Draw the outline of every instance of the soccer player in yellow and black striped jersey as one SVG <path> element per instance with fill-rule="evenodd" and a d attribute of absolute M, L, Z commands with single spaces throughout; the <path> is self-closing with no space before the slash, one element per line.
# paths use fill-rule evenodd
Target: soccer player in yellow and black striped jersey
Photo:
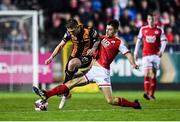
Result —
<path fill-rule="evenodd" d="M 64 83 L 72 79 L 73 75 L 78 71 L 78 68 L 82 67 L 86 67 L 90 65 L 92 60 L 92 56 L 99 44 L 99 36 L 96 30 L 92 28 L 83 26 L 84 25 L 78 24 L 78 22 L 74 19 L 69 19 L 71 20 L 67 21 L 66 26 L 67 30 L 62 40 L 57 46 L 54 50 L 52 54 L 45 62 L 45 64 L 47 64 L 51 63 L 54 57 L 59 53 L 66 43 L 67 41 L 71 40 L 73 44 L 72 51 L 70 56 L 66 65 L 65 76 Z"/>

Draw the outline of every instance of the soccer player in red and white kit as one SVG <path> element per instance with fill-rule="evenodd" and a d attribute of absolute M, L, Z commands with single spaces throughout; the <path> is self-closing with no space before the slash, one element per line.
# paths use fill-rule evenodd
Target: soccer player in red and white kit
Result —
<path fill-rule="evenodd" d="M 102 38 L 101 43 L 99 46 L 98 52 L 96 57 L 96 61 L 94 63 L 92 67 L 87 73 L 80 77 L 73 79 L 69 81 L 64 84 L 60 85 L 49 91 L 43 91 L 35 87 L 34 88 L 34 92 L 46 100 L 50 97 L 58 94 L 62 94 L 67 92 L 72 88 L 77 85 L 82 85 L 94 82 L 96 82 L 99 87 L 101 90 L 108 104 L 126 107 L 131 107 L 137 109 L 141 109 L 140 103 L 136 100 L 132 102 L 131 102 L 124 98 L 118 97 L 113 97 L 112 95 L 112 91 L 110 77 L 110 65 L 113 60 L 119 52 L 120 52 L 127 57 L 133 68 L 137 69 L 138 67 L 136 64 L 132 55 L 125 45 L 123 41 L 116 36 L 119 26 L 119 22 L 116 20 L 112 20 L 107 24 L 106 31 L 106 35 L 101 37 Z"/>
<path fill-rule="evenodd" d="M 167 42 L 163 29 L 160 27 L 155 25 L 156 17 L 156 16 L 152 14 L 148 14 L 147 17 L 147 19 L 148 25 L 144 26 L 141 27 L 139 33 L 137 37 L 138 38 L 136 44 L 134 54 L 135 61 L 138 57 L 138 52 L 141 44 L 143 41 L 143 46 L 142 63 L 144 71 L 144 98 L 148 100 L 155 100 L 155 98 L 154 94 L 157 81 L 156 77 L 156 73 L 159 68 L 160 63 L 160 59 L 162 55 L 164 52 Z"/>

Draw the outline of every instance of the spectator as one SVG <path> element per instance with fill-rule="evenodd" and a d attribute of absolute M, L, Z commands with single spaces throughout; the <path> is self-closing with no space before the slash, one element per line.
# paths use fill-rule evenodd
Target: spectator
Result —
<path fill-rule="evenodd" d="M 73 16 L 78 14 L 77 9 L 78 11 L 79 4 L 78 0 L 70 0 L 69 5 L 69 10 L 68 8 L 69 12 L 69 13 L 73 14 L 71 15 Z"/>
<path fill-rule="evenodd" d="M 102 4 L 101 0 L 92 0 L 92 10 L 95 12 L 101 12 L 102 10 Z"/>
<path fill-rule="evenodd" d="M 98 25 L 97 30 L 98 28 L 99 34 L 103 34 L 105 30 L 105 26 L 104 23 L 100 22 Z"/>
<path fill-rule="evenodd" d="M 173 34 L 180 34 L 180 19 L 176 19 L 174 15 L 172 13 L 170 16 L 170 25 L 172 28 Z"/>
<path fill-rule="evenodd" d="M 119 0 L 113 0 L 113 11 L 114 19 L 118 20 L 121 13 L 119 12 L 121 12 L 119 2 Z"/>
<path fill-rule="evenodd" d="M 163 12 L 161 17 L 160 18 L 161 23 L 165 26 L 168 26 L 170 23 L 170 18 L 168 13 L 167 12 Z"/>
<path fill-rule="evenodd" d="M 83 25 L 87 25 L 89 20 L 92 18 L 91 14 L 87 12 L 85 8 L 82 6 L 79 8 L 79 14 L 81 22 L 85 24 Z"/>
<path fill-rule="evenodd" d="M 136 18 L 137 13 L 137 9 L 136 8 L 133 0 L 129 0 L 128 3 L 127 9 L 129 10 L 129 15 L 132 21 L 133 20 Z"/>
<path fill-rule="evenodd" d="M 129 26 L 124 26 L 124 33 L 121 34 L 122 38 L 124 38 L 127 43 L 132 43 L 133 41 L 133 33 L 132 35 L 131 30 Z"/>
<path fill-rule="evenodd" d="M 108 20 L 106 21 L 108 21 L 112 20 L 113 16 L 113 9 L 111 8 L 107 8 L 105 12 L 107 13 L 105 13 L 106 17 L 105 19 L 107 20 L 105 20 L 104 21 Z"/>
<path fill-rule="evenodd" d="M 136 28 L 139 28 L 144 25 L 144 23 L 142 19 L 142 17 L 140 13 L 138 13 L 135 20 L 134 19 L 134 24 Z"/>
<path fill-rule="evenodd" d="M 40 35 L 40 39 L 45 41 L 40 43 L 41 44 L 47 44 L 44 42 L 50 39 L 52 44 L 55 44 L 55 41 L 62 38 L 65 28 L 61 26 L 66 23 L 64 21 L 71 17 L 78 17 L 80 21 L 86 25 L 93 26 L 98 29 L 100 33 L 104 33 L 104 26 L 107 21 L 114 19 L 119 19 L 121 25 L 119 29 L 120 29 L 121 35 L 125 36 L 128 33 L 127 30 L 130 30 L 132 38 L 136 37 L 137 31 L 141 26 L 146 24 L 146 17 L 148 12 L 153 10 L 157 12 L 158 16 L 158 20 L 155 24 L 159 26 L 163 26 L 167 29 L 166 33 L 171 42 L 179 42 L 177 41 L 172 41 L 174 36 L 174 40 L 178 40 L 180 33 L 180 0 L 156 0 L 158 1 L 150 0 L 140 0 L 142 1 L 136 0 L 66 0 L 68 1 L 52 0 L 54 1 L 46 0 L 41 1 L 39 0 L 33 0 L 29 1 L 23 0 L 1 0 L 0 5 L 0 10 L 15 10 L 19 9 L 26 10 L 37 10 L 42 9 L 44 18 L 44 30 Z M 1 42 L 3 42 L 4 36 L 0 35 L 2 38 Z M 127 41 L 132 40 L 128 37 Z"/>
<path fill-rule="evenodd" d="M 166 36 L 169 44 L 170 43 L 174 43 L 174 36 L 172 32 L 172 28 L 168 26 L 166 29 Z"/>
<path fill-rule="evenodd" d="M 147 14 L 148 14 L 150 10 L 149 9 L 148 3 L 147 0 L 142 0 L 140 4 L 141 4 L 139 11 L 141 14 L 144 22 L 145 21 L 146 21 Z"/>
<path fill-rule="evenodd" d="M 99 22 L 103 22 L 103 20 L 101 20 L 105 17 L 99 12 L 95 12 L 92 17 L 93 23 L 94 21 L 94 25 L 97 29 L 97 25 L 98 27 Z"/>
<path fill-rule="evenodd" d="M 128 0 L 119 0 L 119 4 L 121 9 L 123 10 L 126 9 L 126 8 L 128 4 Z"/>
<path fill-rule="evenodd" d="M 0 6 L 0 10 L 17 10 L 16 6 L 14 6 L 11 2 L 13 1 L 9 0 L 2 0 L 2 2 Z"/>
<path fill-rule="evenodd" d="M 14 4 L 19 8 L 17 9 L 28 10 L 40 10 L 41 7 L 39 3 L 39 0 L 14 0 Z"/>
<path fill-rule="evenodd" d="M 123 12 L 123 15 L 121 15 L 119 21 L 120 19 L 120 23 L 122 27 L 126 26 L 130 26 L 130 23 L 131 19 L 128 12 L 130 11 L 127 9 L 126 8 Z"/>
<path fill-rule="evenodd" d="M 174 37 L 174 42 L 176 43 L 180 43 L 180 36 L 177 34 L 175 34 Z"/>

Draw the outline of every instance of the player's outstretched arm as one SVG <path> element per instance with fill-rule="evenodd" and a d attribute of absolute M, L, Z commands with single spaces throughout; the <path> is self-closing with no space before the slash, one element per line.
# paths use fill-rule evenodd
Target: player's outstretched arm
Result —
<path fill-rule="evenodd" d="M 45 60 L 45 64 L 50 64 L 55 56 L 59 53 L 66 43 L 65 41 L 64 43 L 63 39 L 56 47 L 53 52 L 49 58 Z"/>
<path fill-rule="evenodd" d="M 92 48 L 87 51 L 87 55 L 91 55 L 92 56 L 95 52 L 97 50 L 99 43 L 100 45 L 100 40 L 99 40 L 95 42 Z"/>
<path fill-rule="evenodd" d="M 134 59 L 132 53 L 128 52 L 130 53 L 126 53 L 125 55 L 134 69 L 139 69 L 139 66 L 136 64 Z"/>
<path fill-rule="evenodd" d="M 138 38 L 135 46 L 134 55 L 134 59 L 137 60 L 138 56 L 138 52 L 141 44 L 141 40 L 139 39 Z"/>

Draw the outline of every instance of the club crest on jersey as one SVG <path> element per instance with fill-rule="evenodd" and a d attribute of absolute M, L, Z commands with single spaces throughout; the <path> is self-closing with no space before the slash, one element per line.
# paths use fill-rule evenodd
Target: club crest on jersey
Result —
<path fill-rule="evenodd" d="M 159 34 L 159 33 L 156 29 L 155 34 Z"/>
<path fill-rule="evenodd" d="M 147 30 L 143 31 L 146 33 L 149 31 Z"/>

